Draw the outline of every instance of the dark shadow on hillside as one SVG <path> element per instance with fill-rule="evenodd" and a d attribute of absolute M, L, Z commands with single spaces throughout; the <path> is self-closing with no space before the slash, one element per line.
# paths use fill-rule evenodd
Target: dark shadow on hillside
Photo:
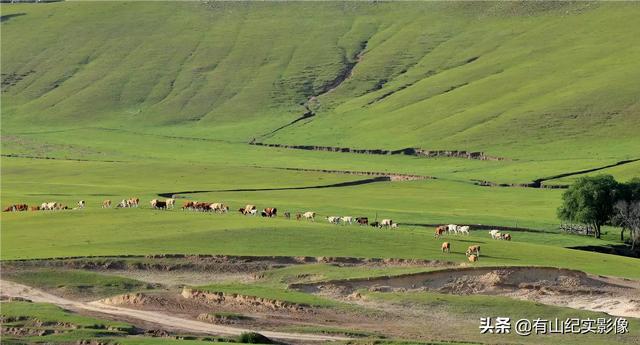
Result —
<path fill-rule="evenodd" d="M 631 247 L 628 245 L 621 244 L 617 245 L 608 245 L 596 246 L 592 245 L 588 246 L 580 246 L 568 247 L 569 249 L 573 249 L 587 251 L 596 252 L 606 254 L 616 255 L 629 257 L 636 258 L 640 258 L 640 253 L 631 251 Z"/>
<path fill-rule="evenodd" d="M 640 157 L 636 159 L 633 159 L 620 161 L 616 163 L 600 167 L 588 169 L 572 172 L 565 173 L 543 178 L 538 179 L 533 181 L 532 187 L 536 188 L 540 188 L 542 182 L 550 180 L 562 178 L 570 176 L 584 174 L 597 171 L 630 163 L 640 161 Z"/>
<path fill-rule="evenodd" d="M 22 16 L 26 15 L 26 13 L 16 13 L 14 14 L 9 14 L 0 16 L 0 23 L 3 23 L 15 17 Z"/>
<path fill-rule="evenodd" d="M 170 198 L 177 195 L 186 194 L 208 193 L 213 192 L 253 192 L 272 191 L 295 190 L 315 189 L 347 187 L 380 182 L 386 182 L 391 181 L 391 178 L 387 176 L 380 176 L 380 177 L 351 181 L 332 184 L 311 186 L 293 187 L 267 188 L 255 188 L 233 189 L 205 190 L 173 192 L 160 193 L 156 194 L 161 197 Z"/>

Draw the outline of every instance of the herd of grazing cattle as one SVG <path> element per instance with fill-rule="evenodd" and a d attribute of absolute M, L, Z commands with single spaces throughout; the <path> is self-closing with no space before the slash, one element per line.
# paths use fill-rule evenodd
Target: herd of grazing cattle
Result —
<path fill-rule="evenodd" d="M 399 224 L 390 219 L 384 219 L 370 223 L 368 217 L 336 216 L 326 216 L 325 218 L 329 223 L 346 225 L 357 224 L 363 226 L 370 226 L 378 228 L 398 228 Z M 26 204 L 15 204 L 5 208 L 3 212 L 10 212 L 46 210 L 50 211 L 76 209 L 83 209 L 86 204 L 84 200 L 79 200 L 74 209 L 57 202 L 45 202 L 38 206 L 30 206 Z M 185 201 L 181 209 L 201 212 L 228 213 L 230 208 L 225 203 L 212 202 Z M 238 209 L 239 213 L 246 216 L 255 216 L 259 214 L 263 217 L 277 217 L 278 209 L 273 207 L 264 208 L 260 213 L 255 205 L 248 204 Z M 456 234 L 469 235 L 470 226 L 461 226 L 453 224 L 436 226 L 434 236 L 438 238 L 446 234 Z M 164 200 L 154 199 L 150 201 L 151 208 L 161 210 L 173 209 L 175 205 L 175 198 L 168 198 Z M 465 253 L 471 263 L 480 259 L 480 245 L 470 245 Z M 119 208 L 137 208 L 140 204 L 140 199 L 136 197 L 122 200 L 114 207 Z M 510 241 L 512 236 L 508 233 L 502 233 L 495 229 L 489 232 L 492 239 Z M 296 220 L 302 220 L 315 221 L 317 213 L 310 211 L 295 214 Z M 443 253 L 451 253 L 451 242 L 442 242 L 441 249 Z M 111 200 L 104 200 L 101 208 L 111 208 L 112 204 Z M 289 220 L 292 214 L 286 211 L 283 216 Z"/>
<path fill-rule="evenodd" d="M 442 236 L 446 233 L 461 234 L 469 234 L 470 226 L 458 226 L 454 224 L 450 224 L 448 225 L 442 225 L 436 227 L 434 237 L 438 238 Z M 475 262 L 479 260 L 480 256 L 480 245 L 473 245 L 469 246 L 465 253 L 468 258 L 470 262 Z M 489 233 L 493 240 L 503 240 L 510 241 L 512 236 L 508 233 L 500 233 L 500 231 L 496 229 L 492 229 Z M 451 242 L 443 242 L 441 246 L 442 253 L 450 253 L 451 249 Z"/>

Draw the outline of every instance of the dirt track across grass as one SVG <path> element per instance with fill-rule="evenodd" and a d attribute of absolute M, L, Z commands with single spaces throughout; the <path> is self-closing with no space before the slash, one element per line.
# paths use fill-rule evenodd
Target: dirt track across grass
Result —
<path fill-rule="evenodd" d="M 239 335 L 245 332 L 258 332 L 270 338 L 288 340 L 325 341 L 340 341 L 351 340 L 347 337 L 280 332 L 264 331 L 218 325 L 176 317 L 154 311 L 137 310 L 108 305 L 98 301 L 86 303 L 74 301 L 52 295 L 38 289 L 8 281 L 0 280 L 0 289 L 4 295 L 29 299 L 34 302 L 52 303 L 61 307 L 77 311 L 82 311 L 100 313 L 118 317 L 127 317 L 159 325 L 167 329 L 198 333 L 221 335 Z"/>

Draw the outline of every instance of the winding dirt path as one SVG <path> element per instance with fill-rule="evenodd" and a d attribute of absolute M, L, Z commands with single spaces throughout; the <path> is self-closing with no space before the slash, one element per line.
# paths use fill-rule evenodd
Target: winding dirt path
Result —
<path fill-rule="evenodd" d="M 172 330 L 219 335 L 239 335 L 244 332 L 258 332 L 269 338 L 288 340 L 327 341 L 346 341 L 352 339 L 347 337 L 293 333 L 253 330 L 212 324 L 173 316 L 153 311 L 144 311 L 108 305 L 97 301 L 85 303 L 62 298 L 28 286 L 0 279 L 0 290 L 3 295 L 26 298 L 35 302 L 51 303 L 70 310 L 95 312 L 115 316 L 132 318 L 156 324 Z"/>

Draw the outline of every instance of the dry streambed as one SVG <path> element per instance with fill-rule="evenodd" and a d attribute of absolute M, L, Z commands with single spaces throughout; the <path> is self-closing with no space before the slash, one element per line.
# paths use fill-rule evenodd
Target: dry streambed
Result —
<path fill-rule="evenodd" d="M 428 272 L 390 277 L 339 280 L 312 284 L 294 284 L 290 287 L 300 291 L 351 300 L 361 298 L 359 290 L 382 292 L 409 292 L 428 291 L 451 294 L 466 295 L 476 294 L 485 295 L 496 295 L 534 301 L 546 304 L 603 312 L 613 315 L 640 318 L 640 282 L 626 279 L 589 275 L 583 272 L 565 269 L 541 267 L 483 267 L 481 268 L 454 268 Z"/>

